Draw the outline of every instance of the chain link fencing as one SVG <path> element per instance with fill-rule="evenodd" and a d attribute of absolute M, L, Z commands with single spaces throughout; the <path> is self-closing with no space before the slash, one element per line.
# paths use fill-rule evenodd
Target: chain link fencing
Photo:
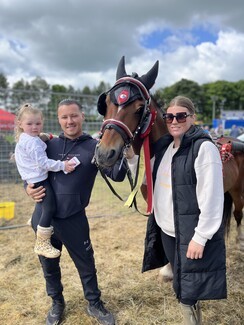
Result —
<path fill-rule="evenodd" d="M 2 202 L 15 202 L 15 218 L 7 223 L 22 222 L 27 222 L 31 215 L 34 208 L 34 202 L 29 198 L 25 192 L 23 184 L 17 170 L 13 155 L 15 149 L 14 132 L 13 128 L 9 130 L 4 130 L 0 128 L 0 207 Z M 56 98 L 55 107 L 51 107 L 46 100 L 46 107 L 35 102 L 35 107 L 41 107 L 44 114 L 44 132 L 48 132 L 57 135 L 60 133 L 60 127 L 57 120 L 56 114 L 57 100 L 61 100 L 65 98 L 71 98 L 80 100 L 83 104 L 86 118 L 83 127 L 83 131 L 95 137 L 98 135 L 101 126 L 102 120 L 95 110 L 96 96 L 88 97 L 74 96 L 74 94 L 55 94 Z M 133 212 L 136 212 L 123 206 L 124 203 L 117 198 L 111 191 L 98 171 L 98 174 L 87 211 L 88 217 L 119 216 Z M 130 185 L 128 180 L 121 183 L 117 183 L 110 181 L 116 192 L 126 200 L 130 192 Z M 4 102 L 0 100 L 0 108 L 5 109 L 14 114 L 18 106 L 13 105 L 12 109 L 3 106 Z M 1 209 L 0 211 L 0 226 L 6 224 L 6 219 L 1 217 Z M 10 102 L 8 101 L 5 96 L 5 102 Z M 81 187 L 86 185 L 81 183 Z M 30 100 L 27 101 L 32 103 Z"/>

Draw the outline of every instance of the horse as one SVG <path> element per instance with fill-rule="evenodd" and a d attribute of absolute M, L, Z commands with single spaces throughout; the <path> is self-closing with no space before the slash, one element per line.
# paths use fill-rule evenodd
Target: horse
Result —
<path fill-rule="evenodd" d="M 150 90 L 154 84 L 158 74 L 159 61 L 156 61 L 152 68 L 145 74 L 140 77 L 135 73 L 128 75 L 125 69 L 125 59 L 123 56 L 118 65 L 116 75 L 116 82 L 112 88 L 98 97 L 97 108 L 99 113 L 105 117 L 101 127 L 101 137 L 96 148 L 94 158 L 100 168 L 112 166 L 126 148 L 132 145 L 136 154 L 139 154 L 142 145 L 146 139 L 149 139 L 150 147 L 150 156 L 153 156 L 152 146 L 157 140 L 168 132 L 162 115 L 162 111 L 156 101 L 150 93 Z M 241 223 L 243 215 L 244 197 L 244 143 L 234 138 L 222 136 L 215 141 L 219 149 L 223 163 L 223 176 L 225 196 L 225 202 L 224 217 L 228 230 L 230 223 L 230 217 L 232 213 L 232 208 L 234 203 L 234 216 L 236 221 L 237 227 L 238 238 L 240 242 L 240 249 L 244 251 L 244 235 L 241 230 Z M 143 197 L 146 198 L 145 186 L 141 188 Z"/>
<path fill-rule="evenodd" d="M 223 175 L 225 198 L 225 203 L 226 207 L 225 211 L 226 215 L 224 217 L 228 222 L 226 225 L 228 234 L 230 224 L 229 224 L 233 206 L 234 206 L 233 214 L 237 225 L 237 239 L 240 243 L 240 249 L 244 252 L 244 235 L 242 232 L 241 224 L 243 216 L 244 196 L 244 143 L 236 138 L 225 136 L 221 136 L 216 140 L 216 144 L 219 148 L 223 164 Z"/>

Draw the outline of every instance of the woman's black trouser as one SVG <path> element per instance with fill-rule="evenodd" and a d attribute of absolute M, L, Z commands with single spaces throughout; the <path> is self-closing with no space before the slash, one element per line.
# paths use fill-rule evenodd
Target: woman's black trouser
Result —
<path fill-rule="evenodd" d="M 173 273 L 173 276 L 176 276 L 175 272 L 173 271 L 175 266 L 175 248 L 176 242 L 175 237 L 170 236 L 161 231 L 161 238 L 165 253 L 171 265 Z M 181 299 L 180 302 L 186 305 L 195 305 L 197 301 L 196 300 L 188 299 Z"/>

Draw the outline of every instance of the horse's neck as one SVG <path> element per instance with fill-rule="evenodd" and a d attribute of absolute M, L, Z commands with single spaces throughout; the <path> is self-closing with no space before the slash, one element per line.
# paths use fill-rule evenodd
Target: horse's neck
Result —
<path fill-rule="evenodd" d="M 136 155 L 140 155 L 141 148 L 143 144 L 143 139 L 140 138 L 140 135 L 138 135 L 138 137 L 137 135 L 133 141 L 132 146 L 134 151 Z"/>
<path fill-rule="evenodd" d="M 151 156 L 153 156 L 152 144 L 156 142 L 158 140 L 164 135 L 168 133 L 168 131 L 165 124 L 160 112 L 158 110 L 157 115 L 155 121 L 149 134 L 150 150 Z M 140 138 L 140 135 L 138 135 L 134 140 L 132 146 L 133 144 L 133 149 L 135 153 L 135 154 L 139 155 L 141 150 L 142 145 L 144 140 Z"/>
<path fill-rule="evenodd" d="M 164 121 L 162 117 L 161 112 L 158 111 L 157 114 L 154 125 L 153 124 L 152 129 L 150 133 L 150 142 L 153 143 L 154 143 L 160 138 L 164 135 L 168 133 L 168 131 Z"/>

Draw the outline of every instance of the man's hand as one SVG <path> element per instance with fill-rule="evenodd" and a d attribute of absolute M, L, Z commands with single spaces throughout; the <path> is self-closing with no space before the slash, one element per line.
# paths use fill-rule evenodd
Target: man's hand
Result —
<path fill-rule="evenodd" d="M 187 249 L 186 257 L 192 259 L 201 259 L 203 256 L 204 246 L 201 245 L 192 240 L 191 240 L 188 246 L 188 251 Z"/>
<path fill-rule="evenodd" d="M 42 141 L 45 142 L 49 140 L 50 140 L 50 134 L 46 133 L 40 133 L 39 136 Z"/>
<path fill-rule="evenodd" d="M 29 196 L 36 202 L 42 202 L 42 200 L 45 195 L 45 188 L 42 186 L 41 186 L 37 188 L 33 188 L 34 186 L 34 184 L 28 184 L 26 188 L 26 191 L 28 195 Z"/>
<path fill-rule="evenodd" d="M 45 142 L 52 139 L 52 138 L 56 138 L 59 136 L 55 135 L 54 135 L 50 133 L 40 133 L 39 136 L 42 141 Z"/>

